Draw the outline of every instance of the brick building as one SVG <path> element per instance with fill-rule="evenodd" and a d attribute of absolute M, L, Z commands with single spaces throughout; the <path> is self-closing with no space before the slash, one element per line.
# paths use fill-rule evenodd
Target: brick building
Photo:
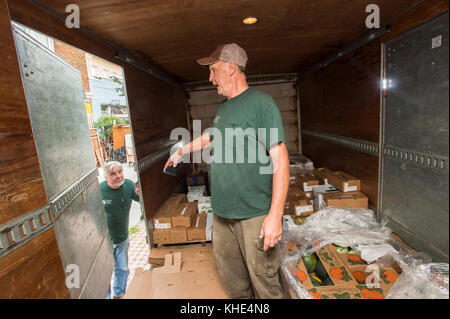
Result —
<path fill-rule="evenodd" d="M 87 59 L 88 59 L 86 52 L 83 51 L 61 42 L 54 40 L 54 52 L 73 66 L 80 72 L 82 80 L 82 86 L 85 93 L 85 103 L 90 127 L 93 127 L 93 122 L 91 92 L 89 81 L 89 76 Z"/>

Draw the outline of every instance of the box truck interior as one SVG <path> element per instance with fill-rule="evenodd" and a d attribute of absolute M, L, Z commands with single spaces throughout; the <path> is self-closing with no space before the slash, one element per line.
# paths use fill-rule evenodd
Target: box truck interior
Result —
<path fill-rule="evenodd" d="M 95 160 L 90 149 L 90 139 L 76 128 L 85 125 L 79 106 L 84 105 L 79 75 L 72 67 L 41 50 L 26 36 L 13 28 L 12 21 L 23 25 L 123 67 L 135 150 L 135 163 L 139 176 L 148 240 L 152 244 L 152 218 L 161 206 L 185 180 L 189 164 L 175 177 L 164 174 L 162 170 L 174 143 L 170 138 L 171 130 L 181 127 L 192 130 L 193 120 L 201 120 L 202 131 L 210 126 L 218 106 L 223 100 L 208 80 L 208 69 L 199 66 L 195 60 L 213 51 L 218 44 L 236 42 L 247 51 L 249 62 L 246 72 L 249 85 L 269 93 L 280 108 L 289 154 L 305 154 L 316 166 L 347 172 L 361 180 L 361 189 L 379 220 L 385 219 L 394 233 L 415 250 L 425 252 L 435 261 L 448 263 L 448 84 L 448 0 L 377 0 L 375 11 L 366 10 L 370 2 L 359 0 L 348 2 L 341 1 L 267 0 L 196 1 L 40 0 L 0 0 L 0 46 L 3 56 L 0 66 L 0 298 L 103 298 L 110 280 L 113 264 L 104 216 L 89 211 L 102 212 Z M 72 28 L 66 26 L 69 4 L 78 4 L 81 26 Z M 79 265 L 80 286 L 68 288 L 68 270 L 73 263 Z M 258 17 L 258 23 L 247 25 L 241 21 L 248 16 Z M 371 19 L 379 12 L 379 26 L 369 29 Z M 56 153 L 54 144 L 67 141 Z M 62 75 L 56 79 L 48 76 L 49 71 Z M 60 121 L 72 122 L 66 128 Z"/>

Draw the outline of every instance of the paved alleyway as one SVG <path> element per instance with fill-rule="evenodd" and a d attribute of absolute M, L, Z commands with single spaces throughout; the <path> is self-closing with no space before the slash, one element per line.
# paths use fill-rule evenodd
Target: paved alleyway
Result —
<path fill-rule="evenodd" d="M 150 251 L 149 250 L 149 246 L 146 241 L 146 236 L 147 236 L 145 228 L 145 223 L 142 219 L 137 225 L 138 231 L 130 236 L 129 261 L 130 275 L 128 279 L 128 286 L 131 281 L 134 275 L 136 268 L 143 267 L 147 264 Z"/>

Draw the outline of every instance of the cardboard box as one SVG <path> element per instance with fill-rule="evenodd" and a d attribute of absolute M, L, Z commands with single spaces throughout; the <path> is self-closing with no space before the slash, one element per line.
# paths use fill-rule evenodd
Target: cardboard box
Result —
<path fill-rule="evenodd" d="M 335 286 L 349 286 L 354 287 L 358 284 L 356 280 L 350 275 L 350 271 L 347 267 L 342 261 L 333 245 L 327 245 L 317 249 L 316 253 L 322 263 L 328 274 Z"/>
<path fill-rule="evenodd" d="M 341 171 L 337 171 L 332 173 L 327 173 L 327 177 L 328 183 L 332 185 L 338 189 L 342 192 L 352 192 L 359 191 L 361 190 L 361 186 L 360 181 L 359 179 L 345 172 Z"/>
<path fill-rule="evenodd" d="M 173 194 L 161 207 L 157 212 L 153 218 L 154 228 L 157 229 L 168 229 L 172 227 L 172 222 L 171 218 L 178 205 L 182 201 L 186 198 L 185 194 Z"/>
<path fill-rule="evenodd" d="M 326 168 L 318 168 L 313 170 L 313 173 L 319 181 L 321 185 L 325 185 L 329 184 L 328 179 L 328 174 L 333 173 L 332 171 Z"/>
<path fill-rule="evenodd" d="M 368 285 L 377 283 L 379 287 L 375 287 L 377 288 L 381 288 L 381 292 L 385 297 L 389 290 L 395 282 L 398 279 L 399 275 L 394 268 L 390 267 L 373 265 L 366 265 L 364 266 L 355 266 L 350 270 L 352 276 L 359 284 L 368 288 L 374 288 Z"/>
<path fill-rule="evenodd" d="M 188 186 L 195 186 L 202 185 L 206 185 L 207 175 L 207 173 L 200 171 L 195 171 L 190 173 L 189 174 L 188 172 L 186 181 Z"/>
<path fill-rule="evenodd" d="M 314 206 L 316 210 L 316 211 L 322 209 L 326 208 L 326 204 L 323 199 L 323 194 L 325 193 L 329 193 L 338 192 L 338 191 L 334 186 L 327 184 L 325 185 L 320 185 L 312 186 L 313 192 L 314 202 Z"/>
<path fill-rule="evenodd" d="M 205 241 L 206 239 L 206 231 L 207 215 L 205 214 L 197 214 L 195 217 L 195 222 L 194 220 L 193 226 L 187 229 L 187 239 L 190 241 L 198 240 L 201 241 Z"/>
<path fill-rule="evenodd" d="M 297 281 L 297 284 L 301 284 L 301 285 L 306 288 L 310 288 L 314 286 L 313 285 L 309 277 L 306 267 L 303 262 L 302 258 L 298 258 L 298 260 L 289 262 L 287 265 L 293 276 Z"/>
<path fill-rule="evenodd" d="M 127 288 L 125 298 L 142 299 L 225 299 L 229 297 L 219 275 L 215 261 L 211 244 L 193 244 L 189 245 L 181 245 L 166 247 L 151 248 L 150 257 L 159 258 L 165 258 L 169 254 L 173 254 L 172 266 L 179 265 L 181 269 L 177 272 L 165 273 L 155 272 L 156 268 L 144 271 L 142 268 L 137 268 L 135 274 Z M 181 253 L 181 264 L 176 258 L 176 252 Z"/>
<path fill-rule="evenodd" d="M 188 241 L 187 236 L 187 232 L 185 227 L 178 227 L 176 228 L 172 228 L 168 231 L 170 231 L 170 239 L 172 243 L 184 243 Z"/>
<path fill-rule="evenodd" d="M 311 191 L 306 192 L 296 184 L 290 184 L 288 190 L 288 195 L 296 196 L 300 196 L 311 199 L 313 198 L 313 192 Z"/>
<path fill-rule="evenodd" d="M 153 232 L 153 240 L 155 244 L 171 244 L 172 242 L 170 236 L 170 230 L 168 229 L 155 229 Z"/>
<path fill-rule="evenodd" d="M 367 262 L 362 259 L 359 254 L 350 254 L 347 253 L 343 254 L 338 254 L 343 263 L 351 270 L 353 270 L 355 267 L 358 268 L 362 266 L 364 267 L 368 265 Z"/>
<path fill-rule="evenodd" d="M 368 197 L 364 194 L 360 192 L 338 192 L 336 193 L 326 193 L 322 195 L 325 203 L 327 207 L 334 207 L 355 208 L 368 208 Z"/>
<path fill-rule="evenodd" d="M 180 203 L 177 207 L 173 212 L 171 216 L 171 219 L 172 227 L 192 227 L 193 223 L 195 222 L 195 218 L 197 214 L 197 203 Z"/>
<path fill-rule="evenodd" d="M 289 205 L 291 212 L 291 214 L 302 217 L 310 216 L 311 215 L 315 212 L 313 202 L 311 199 L 302 198 L 301 196 L 291 196 L 290 199 Z"/>
<path fill-rule="evenodd" d="M 312 186 L 317 185 L 319 185 L 319 180 L 311 173 L 301 173 L 296 175 L 296 182 L 299 187 L 305 192 L 313 191 L 312 190 Z"/>
<path fill-rule="evenodd" d="M 359 292 L 363 299 L 384 299 L 385 297 L 388 293 L 391 287 L 392 286 L 387 286 L 383 284 L 380 284 L 378 288 L 373 287 L 369 287 L 365 285 L 357 285 L 356 287 L 359 291 Z"/>
<path fill-rule="evenodd" d="M 360 290 L 356 287 L 347 287 L 325 286 L 319 286 L 308 289 L 308 290 L 312 296 L 316 299 L 366 299 L 362 295 Z"/>

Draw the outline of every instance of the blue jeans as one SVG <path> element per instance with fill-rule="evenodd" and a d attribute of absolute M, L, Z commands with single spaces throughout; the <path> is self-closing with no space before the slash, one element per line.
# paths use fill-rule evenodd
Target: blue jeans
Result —
<path fill-rule="evenodd" d="M 127 239 L 117 244 L 113 244 L 113 252 L 115 261 L 114 274 L 113 291 L 113 295 L 119 297 L 125 294 L 127 284 L 127 280 L 130 273 L 128 266 L 128 256 L 129 240 Z M 108 292 L 107 299 L 111 299 L 111 290 L 109 287 Z"/>

